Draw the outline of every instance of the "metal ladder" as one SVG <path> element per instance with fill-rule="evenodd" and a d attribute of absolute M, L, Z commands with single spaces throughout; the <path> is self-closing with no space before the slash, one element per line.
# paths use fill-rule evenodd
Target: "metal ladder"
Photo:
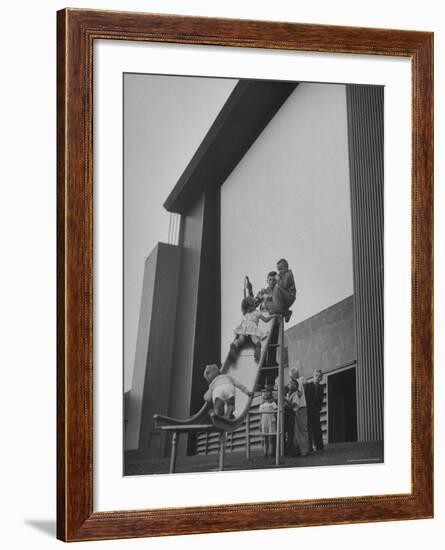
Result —
<path fill-rule="evenodd" d="M 278 370 L 278 404 L 276 413 L 277 419 L 277 430 L 275 434 L 269 434 L 276 436 L 276 444 L 275 459 L 277 467 L 280 463 L 280 459 L 284 453 L 284 370 L 283 361 L 284 339 L 284 315 L 279 315 L 278 320 L 279 325 L 277 342 L 268 345 L 266 365 L 261 368 L 261 372 L 274 371 Z M 222 472 L 224 468 L 224 464 L 226 441 L 227 436 L 226 432 L 221 432 L 219 440 L 219 468 Z M 249 412 L 246 417 L 246 426 L 245 430 L 246 442 L 246 458 L 250 459 L 250 437 Z M 246 275 L 244 280 L 243 289 L 244 298 L 253 297 L 253 288 L 248 276 Z M 277 364 L 273 366 L 269 366 L 269 353 L 272 349 L 279 352 L 279 356 L 274 354 Z"/>
<path fill-rule="evenodd" d="M 278 400 L 276 412 L 266 414 L 275 414 L 277 418 L 276 424 L 277 428 L 276 433 L 268 434 L 276 436 L 275 462 L 278 467 L 280 460 L 284 453 L 284 370 L 283 361 L 284 339 L 284 315 L 278 316 L 278 335 L 277 342 L 268 345 L 267 354 L 268 352 L 266 363 L 261 369 L 261 373 L 265 372 L 265 380 L 267 380 L 267 372 L 274 372 L 278 371 Z M 246 457 L 248 461 L 251 455 L 250 446 L 250 439 L 251 435 L 250 428 L 250 418 L 248 413 L 246 419 L 245 430 L 246 452 Z M 269 352 L 271 349 L 275 352 L 272 356 L 277 363 L 271 367 L 269 364 Z M 278 357 L 276 353 L 278 350 Z"/>

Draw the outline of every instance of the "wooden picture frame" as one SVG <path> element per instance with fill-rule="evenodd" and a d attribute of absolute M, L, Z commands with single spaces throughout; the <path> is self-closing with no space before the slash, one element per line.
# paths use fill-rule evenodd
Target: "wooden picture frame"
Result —
<path fill-rule="evenodd" d="M 426 32 L 314 25 L 69 9 L 57 13 L 58 49 L 57 137 L 58 211 L 58 303 L 57 536 L 63 541 L 76 541 L 245 530 L 425 518 L 433 517 L 433 150 L 433 34 Z M 93 512 L 93 176 L 92 143 L 93 99 L 93 42 L 98 39 L 265 48 L 314 52 L 329 52 L 408 57 L 412 66 L 412 322 L 412 352 L 411 493 L 196 507 L 105 512 Z"/>

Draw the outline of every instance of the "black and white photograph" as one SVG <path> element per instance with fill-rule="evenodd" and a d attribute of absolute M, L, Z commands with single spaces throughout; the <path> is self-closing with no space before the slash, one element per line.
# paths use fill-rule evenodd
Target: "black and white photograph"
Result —
<path fill-rule="evenodd" d="M 124 476 L 138 475 L 365 464 L 384 462 L 383 373 L 383 292 L 384 86 L 125 73 L 123 77 L 123 191 L 124 249 L 123 254 Z"/>

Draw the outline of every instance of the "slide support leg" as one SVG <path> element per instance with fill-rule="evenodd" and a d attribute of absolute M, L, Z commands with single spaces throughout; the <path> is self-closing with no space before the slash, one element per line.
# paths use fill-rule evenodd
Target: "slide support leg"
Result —
<path fill-rule="evenodd" d="M 170 464 L 169 473 L 174 473 L 175 471 L 176 462 L 177 444 L 178 436 L 178 432 L 173 432 L 171 447 L 171 451 Z"/>
<path fill-rule="evenodd" d="M 219 459 L 219 470 L 222 471 L 224 470 L 225 447 L 226 436 L 226 432 L 221 432 L 220 438 Z"/>

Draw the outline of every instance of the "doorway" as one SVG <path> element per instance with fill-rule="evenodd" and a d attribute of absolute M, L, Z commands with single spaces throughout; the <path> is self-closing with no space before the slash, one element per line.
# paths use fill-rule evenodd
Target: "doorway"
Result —
<path fill-rule="evenodd" d="M 356 390 L 356 368 L 353 367 L 337 373 L 330 374 L 327 379 L 328 405 L 328 439 L 329 443 L 333 443 L 357 441 L 357 413 Z"/>

